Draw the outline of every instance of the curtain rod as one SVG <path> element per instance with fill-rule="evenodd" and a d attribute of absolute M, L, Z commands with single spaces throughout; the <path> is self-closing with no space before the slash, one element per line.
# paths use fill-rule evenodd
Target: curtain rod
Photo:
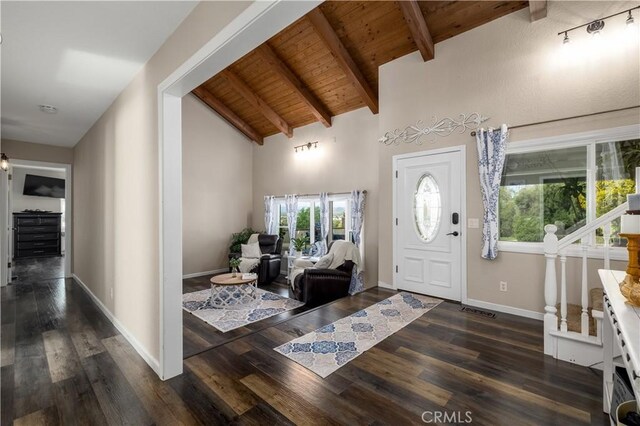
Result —
<path fill-rule="evenodd" d="M 638 108 L 640 108 L 640 105 L 634 106 L 598 112 L 580 115 L 562 118 L 549 120 L 545 121 L 531 123 L 512 126 L 508 126 L 509 131 L 510 130 L 525 127 L 534 126 L 573 119 L 588 117 L 607 113 L 618 112 Z M 476 131 L 473 131 L 469 134 L 473 137 L 476 136 Z"/>
<path fill-rule="evenodd" d="M 330 192 L 326 193 L 330 196 L 333 195 L 349 195 L 352 193 L 350 192 Z M 308 194 L 294 194 L 296 195 L 300 198 L 301 197 L 306 197 L 319 196 L 319 193 L 312 193 Z M 283 198 L 286 196 L 284 195 L 276 195 L 275 198 Z M 365 190 L 361 191 L 365 194 L 367 194 L 367 190 Z M 290 195 L 295 195 L 293 194 L 292 194 Z"/>

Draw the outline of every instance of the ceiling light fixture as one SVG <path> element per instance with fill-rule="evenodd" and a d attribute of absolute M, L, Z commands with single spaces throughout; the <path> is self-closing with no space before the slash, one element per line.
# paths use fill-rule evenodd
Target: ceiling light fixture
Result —
<path fill-rule="evenodd" d="M 586 29 L 588 33 L 594 35 L 594 36 L 600 34 L 600 31 L 604 28 L 605 24 L 606 23 L 602 20 L 596 20 L 587 25 Z"/>
<path fill-rule="evenodd" d="M 618 15 L 627 14 L 626 23 L 629 26 L 634 23 L 634 19 L 632 13 L 633 10 L 640 9 L 640 6 L 636 6 L 636 7 L 619 12 L 605 17 L 594 20 L 584 24 L 580 25 L 558 32 L 558 35 L 564 35 L 563 40 L 563 44 L 569 43 L 568 33 L 575 30 L 585 27 L 587 32 L 593 36 L 598 36 L 601 32 L 605 26 L 605 20 L 609 19 Z"/>
<path fill-rule="evenodd" d="M 50 114 L 56 114 L 58 111 L 59 110 L 55 107 L 51 105 L 42 104 L 44 105 L 39 105 L 39 108 L 42 112 Z"/>
<path fill-rule="evenodd" d="M 311 150 L 312 147 L 317 149 L 318 141 L 313 141 L 315 142 L 309 142 L 305 144 L 297 146 L 294 147 L 295 152 L 297 153 L 299 149 L 302 153 L 305 149 L 307 150 Z"/>
<path fill-rule="evenodd" d="M 9 166 L 9 160 L 8 156 L 4 153 L 0 153 L 0 169 L 7 171 Z"/>

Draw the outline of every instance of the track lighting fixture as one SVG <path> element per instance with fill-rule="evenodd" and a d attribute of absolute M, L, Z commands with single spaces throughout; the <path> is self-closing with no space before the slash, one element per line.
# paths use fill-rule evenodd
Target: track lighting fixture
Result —
<path fill-rule="evenodd" d="M 557 35 L 564 35 L 563 40 L 563 44 L 569 43 L 569 38 L 568 33 L 572 31 L 576 30 L 580 28 L 586 27 L 586 31 L 593 36 L 598 36 L 605 27 L 605 20 L 623 14 L 627 14 L 626 23 L 629 27 L 635 23 L 632 13 L 633 10 L 640 9 L 640 6 L 636 6 L 636 7 L 629 9 L 601 18 L 597 19 L 581 25 L 561 31 Z"/>
<path fill-rule="evenodd" d="M 8 156 L 4 153 L 0 153 L 0 169 L 7 171 L 9 166 L 9 160 Z"/>
<path fill-rule="evenodd" d="M 634 23 L 634 19 L 631 10 L 628 11 L 628 16 L 626 20 L 626 24 L 628 25 L 632 25 Z"/>
<path fill-rule="evenodd" d="M 313 141 L 315 142 L 309 142 L 305 144 L 293 147 L 295 151 L 297 154 L 298 150 L 303 151 L 306 149 L 307 150 L 311 150 L 312 147 L 317 149 L 318 141 Z"/>

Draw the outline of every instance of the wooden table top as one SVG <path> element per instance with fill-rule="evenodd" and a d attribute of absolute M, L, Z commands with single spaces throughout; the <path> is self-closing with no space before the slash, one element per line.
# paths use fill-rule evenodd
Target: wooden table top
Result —
<path fill-rule="evenodd" d="M 232 277 L 232 273 L 227 273 L 225 274 L 217 275 L 211 278 L 210 281 L 212 284 L 219 285 L 238 285 L 251 283 L 257 280 L 257 276 L 253 278 L 249 279 L 242 279 L 242 273 L 237 273 L 237 277 Z"/>

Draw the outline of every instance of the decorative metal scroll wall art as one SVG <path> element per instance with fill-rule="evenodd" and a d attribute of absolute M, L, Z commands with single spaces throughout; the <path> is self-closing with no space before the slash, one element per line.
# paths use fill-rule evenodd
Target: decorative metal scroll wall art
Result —
<path fill-rule="evenodd" d="M 455 133 L 463 133 L 468 130 L 477 130 L 481 124 L 489 119 L 476 112 L 469 114 L 461 114 L 457 120 L 452 118 L 445 118 L 438 120 L 434 116 L 432 125 L 428 127 L 424 127 L 421 119 L 414 125 L 407 126 L 404 130 L 397 129 L 391 132 L 387 132 L 384 136 L 379 139 L 379 142 L 388 145 L 403 143 L 415 143 L 420 146 L 424 143 L 420 138 L 435 135 L 445 137 Z M 436 142 L 432 137 L 428 142 Z"/>

